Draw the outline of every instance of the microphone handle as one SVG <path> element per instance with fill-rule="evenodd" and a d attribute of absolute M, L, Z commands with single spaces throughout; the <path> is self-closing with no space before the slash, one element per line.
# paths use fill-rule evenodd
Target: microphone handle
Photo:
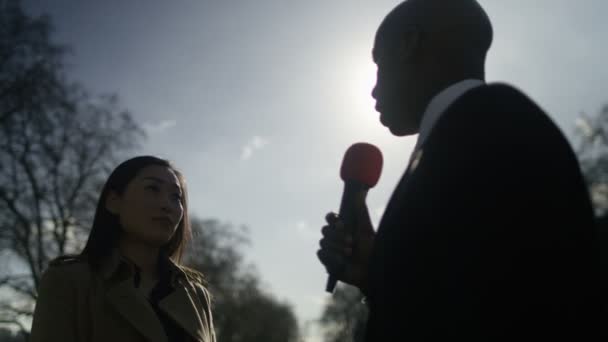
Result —
<path fill-rule="evenodd" d="M 356 209 L 362 207 L 358 202 L 364 203 L 369 187 L 360 182 L 351 180 L 345 180 L 344 185 L 344 189 L 340 204 L 339 217 L 342 221 L 345 227 L 349 228 L 353 231 L 348 232 L 354 236 L 357 217 Z M 335 272 L 330 273 L 326 285 L 326 292 L 333 293 L 338 280 L 337 278 L 345 271 L 347 261 L 344 261 Z M 355 250 L 356 246 L 354 246 L 353 250 Z M 353 239 L 354 242 L 357 239 Z"/>

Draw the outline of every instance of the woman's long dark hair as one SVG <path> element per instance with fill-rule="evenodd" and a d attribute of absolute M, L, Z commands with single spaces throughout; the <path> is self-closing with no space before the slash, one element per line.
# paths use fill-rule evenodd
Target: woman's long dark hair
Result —
<path fill-rule="evenodd" d="M 161 253 L 168 256 L 177 264 L 181 264 L 184 251 L 187 243 L 191 238 L 191 229 L 187 206 L 187 192 L 184 177 L 169 161 L 152 156 L 140 156 L 128 160 L 120 164 L 110 175 L 103 188 L 99 198 L 91 230 L 86 244 L 79 257 L 86 259 L 94 270 L 98 269 L 102 259 L 108 256 L 117 245 L 123 231 L 122 227 L 117 216 L 108 211 L 106 207 L 106 199 L 112 190 L 119 195 L 123 194 L 128 185 L 143 168 L 154 165 L 167 167 L 176 174 L 183 194 L 181 201 L 183 208 L 183 216 L 171 240 L 161 248 Z"/>

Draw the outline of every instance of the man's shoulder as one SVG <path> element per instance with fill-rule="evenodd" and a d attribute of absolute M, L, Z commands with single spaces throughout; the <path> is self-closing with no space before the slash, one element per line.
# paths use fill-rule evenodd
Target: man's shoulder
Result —
<path fill-rule="evenodd" d="M 484 125 L 496 126 L 507 125 L 539 125 L 548 127 L 554 125 L 548 114 L 541 107 L 522 91 L 514 86 L 504 83 L 489 83 L 472 89 L 466 93 L 460 98 L 450 107 L 449 112 L 457 115 L 445 115 L 455 120 L 462 120 Z"/>
<path fill-rule="evenodd" d="M 498 83 L 490 83 L 474 88 L 463 96 L 463 100 L 468 100 L 477 104 L 481 104 L 497 108 L 506 108 L 516 106 L 531 106 L 539 110 L 541 110 L 536 103 L 520 89 L 510 84 L 497 82 Z"/>
<path fill-rule="evenodd" d="M 515 93 L 523 95 L 523 91 L 520 90 L 520 89 L 513 85 L 507 83 L 501 82 L 493 82 L 491 83 L 487 83 L 481 86 L 476 88 L 477 89 L 493 92 L 504 93 Z"/>
<path fill-rule="evenodd" d="M 433 136 L 440 141 L 448 140 L 453 141 L 457 137 L 462 138 L 463 132 L 466 132 L 467 139 L 476 142 L 482 141 L 491 142 L 494 146 L 498 143 L 510 146 L 514 144 L 512 137 L 517 134 L 521 141 L 527 143 L 538 140 L 539 135 L 550 137 L 552 142 L 563 141 L 564 137 L 557 125 L 548 114 L 522 91 L 511 85 L 503 83 L 490 83 L 473 88 L 462 96 L 453 104 L 449 108 L 436 125 Z M 442 142 L 440 146 L 446 146 Z"/>

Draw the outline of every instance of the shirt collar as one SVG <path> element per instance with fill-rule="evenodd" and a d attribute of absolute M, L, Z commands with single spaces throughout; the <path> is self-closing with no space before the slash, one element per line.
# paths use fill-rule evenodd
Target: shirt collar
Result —
<path fill-rule="evenodd" d="M 118 248 L 113 248 L 109 256 L 102 261 L 101 268 L 101 273 L 104 279 L 109 279 L 119 271 L 124 266 L 128 271 L 129 276 L 134 276 L 137 266 L 130 260 L 121 254 Z M 169 272 L 171 282 L 175 281 L 178 278 L 186 279 L 186 275 L 183 270 L 168 257 L 165 254 L 161 253 L 159 261 L 161 267 Z"/>
<path fill-rule="evenodd" d="M 476 87 L 484 84 L 484 81 L 477 79 L 466 79 L 450 85 L 432 98 L 423 114 L 416 148 L 422 145 L 428 137 L 433 127 L 442 115 L 454 102 L 468 91 Z"/>

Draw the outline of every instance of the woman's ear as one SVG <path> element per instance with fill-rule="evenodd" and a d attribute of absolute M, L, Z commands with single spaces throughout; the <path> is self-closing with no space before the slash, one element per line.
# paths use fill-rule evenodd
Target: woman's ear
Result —
<path fill-rule="evenodd" d="M 121 201 L 121 197 L 114 191 L 110 191 L 107 196 L 105 202 L 105 206 L 107 210 L 111 213 L 117 216 L 120 210 Z"/>

